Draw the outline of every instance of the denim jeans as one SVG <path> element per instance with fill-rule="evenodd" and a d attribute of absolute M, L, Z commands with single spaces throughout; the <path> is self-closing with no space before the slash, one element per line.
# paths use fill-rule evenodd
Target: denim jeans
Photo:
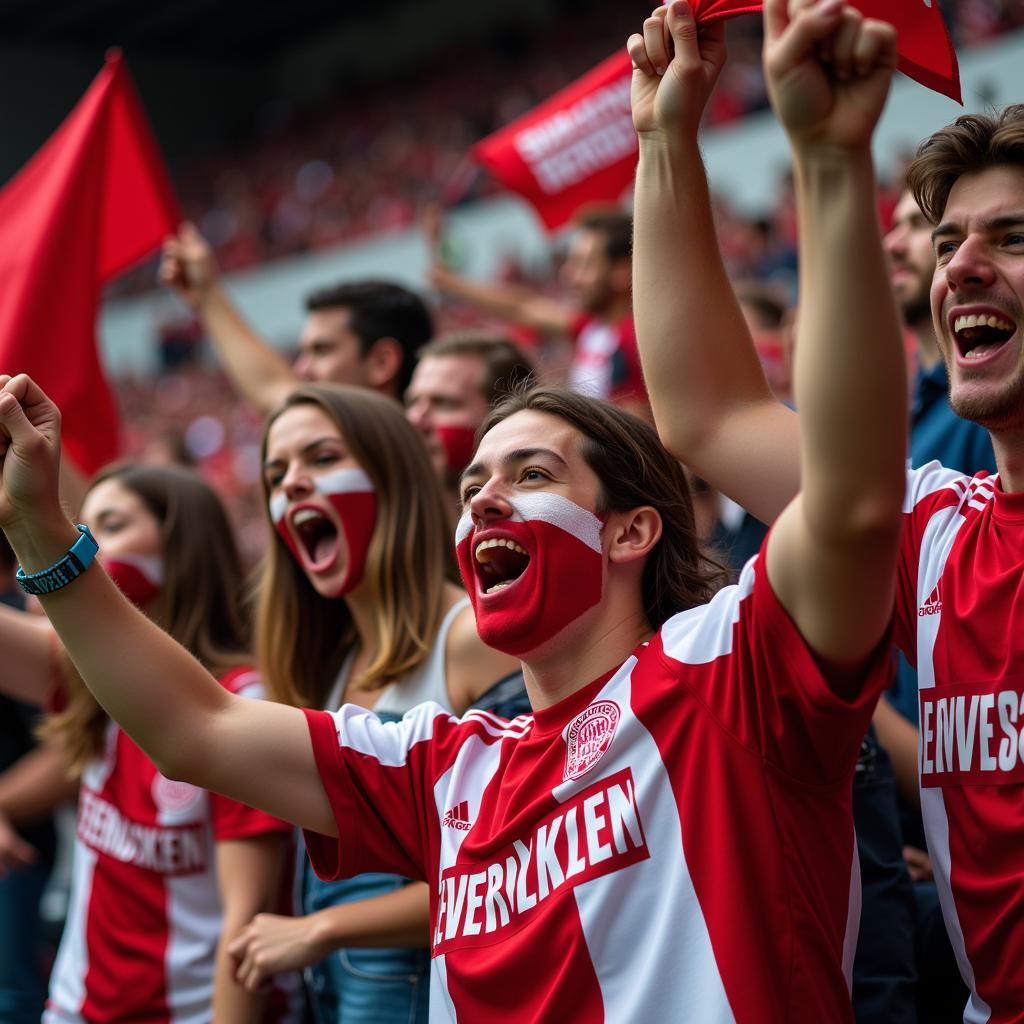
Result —
<path fill-rule="evenodd" d="M 862 909 L 859 938 L 854 964 L 852 997 L 857 1024 L 912 1024 L 916 1021 L 915 998 L 917 980 L 914 959 L 915 910 L 913 888 L 903 859 L 892 764 L 870 727 L 863 743 L 853 783 L 853 807 L 862 885 Z"/>
<path fill-rule="evenodd" d="M 425 949 L 342 949 L 307 970 L 306 977 L 314 1019 L 319 1024 L 424 1024 L 428 1016 L 429 976 L 429 951 Z M 307 859 L 303 857 L 302 911 L 308 914 L 326 907 L 385 894 L 408 884 L 406 879 L 386 874 L 366 874 L 335 882 L 325 882 L 317 878 Z"/>
<path fill-rule="evenodd" d="M 52 866 L 41 860 L 29 868 L 9 873 L 0 879 L 0 1020 L 5 1024 L 38 1024 L 43 1010 L 44 991 L 40 968 L 41 938 L 40 934 L 39 903 Z"/>

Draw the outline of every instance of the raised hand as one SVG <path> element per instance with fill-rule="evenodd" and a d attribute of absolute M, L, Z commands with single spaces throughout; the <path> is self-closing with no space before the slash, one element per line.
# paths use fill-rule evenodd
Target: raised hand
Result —
<path fill-rule="evenodd" d="M 662 137 L 669 141 L 695 137 L 707 102 L 726 60 L 725 27 L 721 20 L 699 28 L 688 0 L 675 0 L 670 5 L 657 7 L 644 23 L 642 33 L 633 34 L 626 44 L 634 66 L 631 88 L 631 101 L 634 125 L 639 137 Z"/>
<path fill-rule="evenodd" d="M 158 277 L 162 284 L 175 290 L 190 306 L 199 307 L 209 293 L 218 276 L 218 270 L 211 246 L 192 223 L 185 222 L 181 227 L 177 236 L 171 236 L 165 240 Z"/>
<path fill-rule="evenodd" d="M 795 146 L 818 146 L 852 150 L 867 147 L 884 105 L 897 60 L 895 28 L 884 22 L 865 18 L 842 0 L 764 0 L 765 43 L 764 52 L 765 74 L 773 107 Z"/>
<path fill-rule="evenodd" d="M 60 414 L 56 406 L 26 374 L 0 376 L 0 527 L 6 528 L 21 522 L 30 521 L 41 513 L 60 513 L 58 475 L 60 456 Z"/>

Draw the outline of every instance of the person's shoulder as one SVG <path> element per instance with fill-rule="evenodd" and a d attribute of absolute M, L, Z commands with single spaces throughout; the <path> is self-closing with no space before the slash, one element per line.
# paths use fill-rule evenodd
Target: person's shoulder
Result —
<path fill-rule="evenodd" d="M 723 587 L 707 602 L 679 612 L 664 622 L 651 645 L 674 661 L 693 665 L 706 663 L 731 653 L 733 647 L 734 627 L 739 620 L 743 603 L 753 595 L 757 565 L 760 560 L 756 557 L 749 560 L 736 583 Z"/>
<path fill-rule="evenodd" d="M 928 511 L 934 508 L 958 504 L 966 493 L 972 481 L 972 476 L 959 470 L 948 468 L 935 459 L 917 468 L 907 467 L 907 484 L 904 505 L 904 513 Z M 978 475 L 987 476 L 987 470 Z"/>

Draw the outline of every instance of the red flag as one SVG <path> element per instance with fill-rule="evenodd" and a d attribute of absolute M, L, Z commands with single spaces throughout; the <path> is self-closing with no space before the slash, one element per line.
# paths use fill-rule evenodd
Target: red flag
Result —
<path fill-rule="evenodd" d="M 520 194 L 533 204 L 548 229 L 553 230 L 567 223 L 581 206 L 595 202 L 616 201 L 632 182 L 636 164 L 638 145 L 631 118 L 629 97 L 632 63 L 625 51 L 619 51 L 571 85 L 504 128 L 474 146 L 472 155 L 509 189 Z"/>
<path fill-rule="evenodd" d="M 154 249 L 181 219 L 167 172 L 120 53 L 110 52 L 106 64 L 70 115 L 23 169 L 0 192 L 0 372 L 28 372 L 55 401 L 63 413 L 63 439 L 70 459 L 88 474 L 118 454 L 118 423 L 114 402 L 101 368 L 95 341 L 95 323 L 102 285 Z"/>
<path fill-rule="evenodd" d="M 958 61 L 937 0 L 850 0 L 851 5 L 867 17 L 885 21 L 895 26 L 898 34 L 899 69 L 909 77 L 931 89 L 962 103 Z M 705 21 L 761 11 L 763 4 L 742 0 L 690 0 L 698 21 Z"/>

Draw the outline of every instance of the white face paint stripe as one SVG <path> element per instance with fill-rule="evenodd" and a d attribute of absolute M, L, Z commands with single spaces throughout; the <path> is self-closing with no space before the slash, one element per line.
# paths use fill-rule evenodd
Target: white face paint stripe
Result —
<path fill-rule="evenodd" d="M 269 507 L 270 515 L 273 522 L 277 524 L 283 519 L 287 509 L 288 501 L 287 497 L 281 493 L 277 493 L 270 496 Z"/>
<path fill-rule="evenodd" d="M 562 495 L 543 492 L 519 496 L 511 503 L 514 513 L 510 522 L 543 521 L 555 526 L 570 534 L 599 554 L 602 550 L 600 536 L 603 523 L 594 515 Z M 472 532 L 473 524 L 470 512 L 466 510 L 460 518 L 455 535 L 456 547 Z"/>
<path fill-rule="evenodd" d="M 365 471 L 360 468 L 348 467 L 329 472 L 313 479 L 313 486 L 316 491 L 327 496 L 349 493 L 375 493 L 375 487 Z M 269 507 L 271 519 L 276 525 L 285 517 L 288 504 L 288 497 L 280 492 L 270 496 Z"/>
<path fill-rule="evenodd" d="M 473 524 L 471 514 L 467 508 L 461 516 L 457 525 L 455 537 L 456 547 L 470 534 L 473 528 Z"/>
<path fill-rule="evenodd" d="M 375 493 L 375 488 L 372 482 L 363 469 L 350 467 L 336 470 L 314 478 L 313 485 L 317 492 L 327 495 L 336 495 L 345 493 L 366 492 Z"/>
<path fill-rule="evenodd" d="M 555 526 L 572 535 L 596 552 L 601 553 L 601 530 L 604 524 L 595 515 L 579 506 L 566 497 L 548 492 L 519 495 L 511 504 L 517 515 L 513 518 L 524 521 L 542 521 Z"/>

